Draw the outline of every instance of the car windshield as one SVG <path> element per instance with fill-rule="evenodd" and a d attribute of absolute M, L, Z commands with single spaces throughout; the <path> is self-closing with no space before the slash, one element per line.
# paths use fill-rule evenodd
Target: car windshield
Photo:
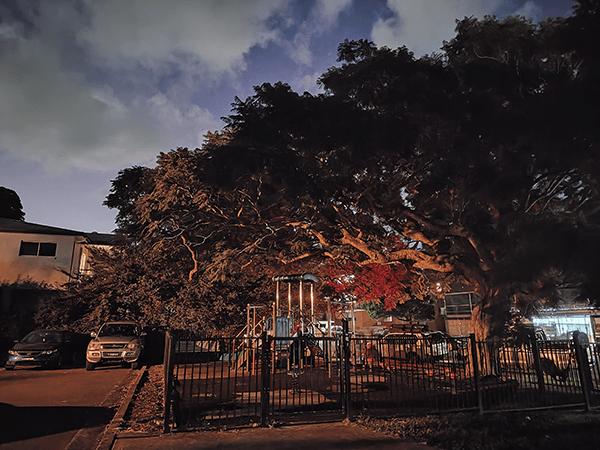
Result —
<path fill-rule="evenodd" d="M 137 336 L 137 326 L 134 324 L 107 324 L 103 326 L 99 333 L 99 337 L 108 336 L 113 336 L 117 335 L 122 336 Z"/>
<path fill-rule="evenodd" d="M 43 331 L 39 332 L 33 332 L 27 335 L 21 342 L 29 344 L 44 343 L 58 344 L 62 342 L 62 333 L 57 331 Z"/>

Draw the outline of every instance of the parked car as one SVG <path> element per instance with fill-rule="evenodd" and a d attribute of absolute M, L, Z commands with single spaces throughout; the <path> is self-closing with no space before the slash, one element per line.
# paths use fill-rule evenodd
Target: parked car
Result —
<path fill-rule="evenodd" d="M 8 358 L 5 364 L 5 370 L 11 370 L 18 366 L 28 367 L 49 368 L 55 368 L 67 363 L 72 363 L 76 357 L 79 340 L 75 334 L 66 331 L 50 330 L 38 330 L 30 333 L 12 347 L 8 352 Z"/>
<path fill-rule="evenodd" d="M 138 323 L 131 321 L 112 321 L 104 324 L 97 333 L 91 332 L 92 339 L 87 347 L 86 358 L 86 370 L 90 371 L 95 369 L 97 365 L 108 363 L 130 363 L 132 368 L 136 369 L 140 367 L 140 361 L 144 353 L 145 339 L 145 334 L 141 329 Z"/>
<path fill-rule="evenodd" d="M 431 363 L 443 365 L 461 365 L 465 360 L 462 349 L 461 342 L 445 333 L 436 331 L 432 332 L 400 333 L 393 332 L 389 333 L 381 340 L 382 354 L 383 359 L 387 360 L 388 364 L 393 364 L 397 361 L 416 364 L 427 363 Z"/>

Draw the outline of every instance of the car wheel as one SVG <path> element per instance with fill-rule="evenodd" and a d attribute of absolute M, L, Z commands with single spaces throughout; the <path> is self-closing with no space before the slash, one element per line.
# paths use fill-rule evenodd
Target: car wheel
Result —
<path fill-rule="evenodd" d="M 92 363 L 86 360 L 86 370 L 89 371 L 93 371 L 95 369 L 96 365 L 95 363 Z"/>
<path fill-rule="evenodd" d="M 138 370 L 140 367 L 140 362 L 138 361 L 131 363 L 131 368 L 135 370 Z"/>
<path fill-rule="evenodd" d="M 4 369 L 7 370 L 13 370 L 14 368 L 14 366 L 11 366 L 5 365 Z"/>

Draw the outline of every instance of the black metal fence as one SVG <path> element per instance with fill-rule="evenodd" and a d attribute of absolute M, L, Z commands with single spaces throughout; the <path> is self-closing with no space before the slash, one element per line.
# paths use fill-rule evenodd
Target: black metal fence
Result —
<path fill-rule="evenodd" d="M 304 412 L 342 413 L 342 388 L 338 339 L 325 337 L 283 338 L 274 339 L 264 334 L 258 338 L 202 338 L 189 333 L 168 333 L 166 338 L 165 363 L 165 405 L 171 404 L 173 425 L 201 426 L 206 424 L 266 422 L 267 418 Z M 165 429 L 169 428 L 170 407 L 165 408 Z"/>
<path fill-rule="evenodd" d="M 173 425 L 197 427 L 205 425 L 258 423 L 265 425 L 271 419 L 301 417 L 306 420 L 305 412 L 344 416 L 362 413 L 373 415 L 423 414 L 435 412 L 475 410 L 480 412 L 578 406 L 590 409 L 600 407 L 600 357 L 597 345 L 567 341 L 535 341 L 528 343 L 476 342 L 474 338 L 448 338 L 441 335 L 395 334 L 382 338 L 350 337 L 348 333 L 336 338 L 307 336 L 292 338 L 273 338 L 264 334 L 258 338 L 206 338 L 187 332 L 167 333 L 165 349 L 165 432 Z"/>

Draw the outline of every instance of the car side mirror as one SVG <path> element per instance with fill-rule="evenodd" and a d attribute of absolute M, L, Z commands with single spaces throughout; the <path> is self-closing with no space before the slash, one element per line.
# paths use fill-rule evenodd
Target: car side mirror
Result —
<path fill-rule="evenodd" d="M 91 332 L 90 335 L 92 338 L 96 338 L 97 337 L 97 333 L 95 332 Z"/>

